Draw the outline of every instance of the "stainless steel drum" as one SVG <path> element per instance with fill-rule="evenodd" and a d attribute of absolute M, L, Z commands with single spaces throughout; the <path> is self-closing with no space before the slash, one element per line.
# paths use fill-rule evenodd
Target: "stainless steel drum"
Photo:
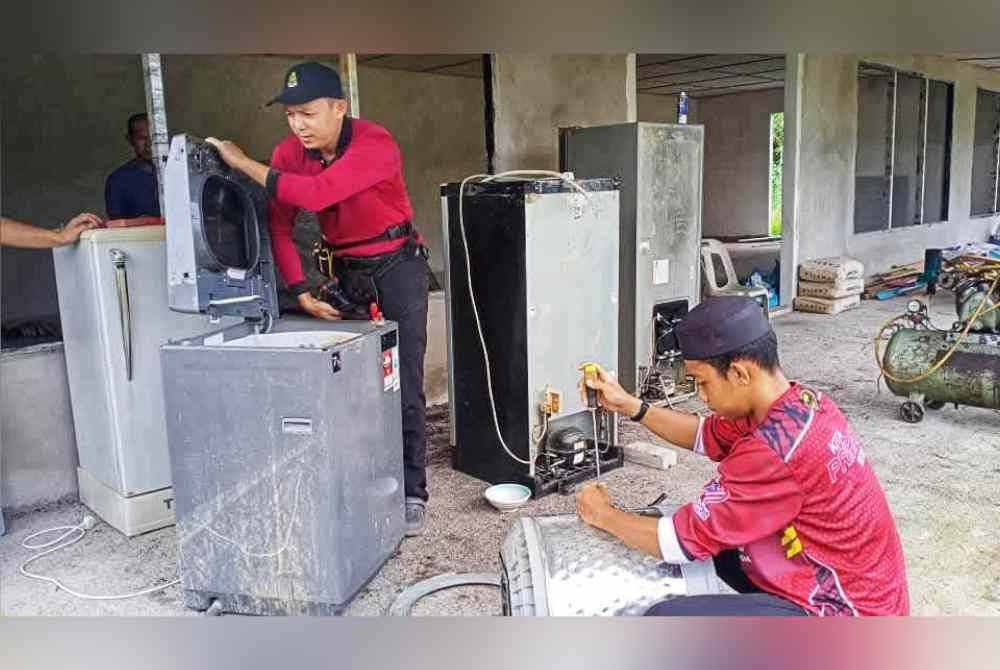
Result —
<path fill-rule="evenodd" d="M 521 518 L 514 524 L 501 548 L 501 588 L 504 614 L 516 616 L 604 616 L 641 615 L 655 603 L 675 596 L 719 593 L 719 583 L 711 560 L 681 565 L 670 564 L 629 548 L 611 535 L 586 525 L 574 514 Z"/>

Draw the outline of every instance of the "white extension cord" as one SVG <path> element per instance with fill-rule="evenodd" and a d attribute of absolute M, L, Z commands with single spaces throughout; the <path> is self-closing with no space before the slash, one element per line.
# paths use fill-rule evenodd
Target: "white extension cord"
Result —
<path fill-rule="evenodd" d="M 530 461 L 519 457 L 511 451 L 503 438 L 499 424 L 494 393 L 492 385 L 491 367 L 472 284 L 472 274 L 470 257 L 464 224 L 464 196 L 466 184 L 473 179 L 480 179 L 483 183 L 509 177 L 551 177 L 560 179 L 577 190 L 590 200 L 590 194 L 573 179 L 562 173 L 543 170 L 512 170 L 493 175 L 477 174 L 466 177 L 461 183 L 459 193 L 459 222 L 467 269 L 467 284 L 475 321 L 483 355 L 486 373 L 488 390 L 495 432 L 505 452 L 514 460 L 521 464 L 530 465 Z"/>
<path fill-rule="evenodd" d="M 68 547 L 82 539 L 88 531 L 96 526 L 97 520 L 92 516 L 86 515 L 80 524 L 73 526 L 59 526 L 34 533 L 26 538 L 21 544 L 23 548 L 31 550 L 45 550 L 24 561 L 19 567 L 20 573 L 26 577 L 45 582 L 51 583 L 59 589 L 77 598 L 89 600 L 117 600 L 128 599 L 161 591 L 180 583 L 178 578 L 164 585 L 153 587 L 132 593 L 117 595 L 98 595 L 84 594 L 71 589 L 55 578 L 28 571 L 27 567 L 32 563 L 46 556 Z M 35 544 L 29 542 L 36 537 L 59 531 L 65 531 L 57 538 L 47 542 Z M 77 536 L 65 541 L 73 534 Z"/>

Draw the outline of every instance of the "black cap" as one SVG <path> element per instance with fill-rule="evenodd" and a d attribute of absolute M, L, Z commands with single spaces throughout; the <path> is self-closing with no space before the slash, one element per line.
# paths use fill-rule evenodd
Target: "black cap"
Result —
<path fill-rule="evenodd" d="M 340 78 L 336 71 L 326 66 L 316 62 L 308 62 L 298 64 L 290 68 L 285 76 L 282 90 L 277 97 L 265 104 L 269 105 L 279 102 L 285 104 L 302 104 L 320 98 L 332 98 L 343 99 L 344 95 Z"/>
<path fill-rule="evenodd" d="M 688 360 L 704 360 L 736 351 L 771 332 L 771 326 L 760 305 L 750 298 L 734 296 L 718 296 L 708 298 L 688 313 L 677 326 L 676 333 L 683 357 Z"/>

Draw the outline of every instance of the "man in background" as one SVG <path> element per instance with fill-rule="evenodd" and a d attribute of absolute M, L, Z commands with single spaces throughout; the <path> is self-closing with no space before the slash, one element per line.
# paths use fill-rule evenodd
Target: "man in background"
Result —
<path fill-rule="evenodd" d="M 126 219 L 144 216 L 160 216 L 160 206 L 158 200 L 158 189 L 152 156 L 148 119 L 145 112 L 131 115 L 127 122 L 127 130 L 126 139 L 132 147 L 135 157 L 121 166 L 108 176 L 105 185 L 106 212 L 109 219 Z"/>

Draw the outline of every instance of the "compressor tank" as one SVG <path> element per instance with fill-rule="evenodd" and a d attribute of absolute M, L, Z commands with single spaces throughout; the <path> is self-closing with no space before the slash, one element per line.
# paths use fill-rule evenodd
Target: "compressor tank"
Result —
<path fill-rule="evenodd" d="M 923 395 L 929 403 L 954 403 L 984 408 L 1000 409 L 1000 336 L 989 334 L 970 334 L 963 340 L 943 366 L 925 379 L 912 383 L 897 382 L 886 376 L 887 385 L 893 393 L 900 396 Z M 903 328 L 893 335 L 884 354 L 883 364 L 888 374 L 901 379 L 912 379 L 924 374 L 947 353 L 959 338 L 959 333 Z"/>

